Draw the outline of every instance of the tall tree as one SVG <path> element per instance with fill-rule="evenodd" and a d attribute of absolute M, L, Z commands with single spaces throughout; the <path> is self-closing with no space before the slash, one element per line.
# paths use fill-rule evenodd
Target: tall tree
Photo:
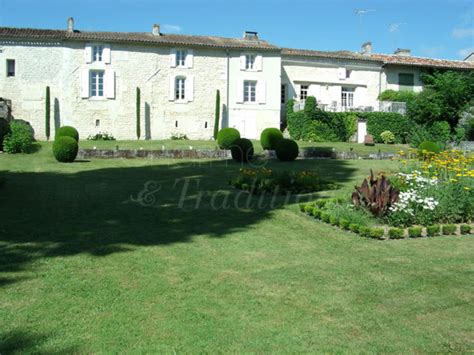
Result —
<path fill-rule="evenodd" d="M 50 97 L 50 88 L 48 85 L 46 88 L 45 107 L 45 134 L 48 141 L 50 137 L 50 111 L 51 106 Z"/>
<path fill-rule="evenodd" d="M 214 139 L 217 139 L 218 131 L 219 131 L 220 113 L 220 92 L 221 91 L 217 90 L 216 95 L 215 118 L 214 129 L 213 135 Z"/>
<path fill-rule="evenodd" d="M 136 131 L 137 139 L 140 139 L 141 133 L 141 119 L 140 121 L 141 113 L 141 91 L 139 87 L 137 87 L 136 90 Z"/>

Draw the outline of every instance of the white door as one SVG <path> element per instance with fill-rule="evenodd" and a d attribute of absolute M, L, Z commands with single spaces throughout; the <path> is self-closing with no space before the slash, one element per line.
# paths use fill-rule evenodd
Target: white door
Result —
<path fill-rule="evenodd" d="M 358 121 L 357 128 L 357 143 L 364 143 L 365 137 L 367 133 L 367 125 L 366 121 Z"/>

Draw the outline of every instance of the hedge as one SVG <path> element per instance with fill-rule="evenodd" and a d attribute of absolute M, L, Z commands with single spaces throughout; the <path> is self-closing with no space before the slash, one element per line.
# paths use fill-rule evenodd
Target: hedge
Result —
<path fill-rule="evenodd" d="M 381 136 L 381 133 L 388 130 L 392 132 L 395 136 L 395 143 L 406 143 L 407 137 L 413 126 L 413 123 L 405 116 L 398 113 L 388 112 L 361 112 L 357 113 L 358 119 L 365 119 L 367 122 L 367 132 L 372 135 L 376 143 L 383 143 Z"/>

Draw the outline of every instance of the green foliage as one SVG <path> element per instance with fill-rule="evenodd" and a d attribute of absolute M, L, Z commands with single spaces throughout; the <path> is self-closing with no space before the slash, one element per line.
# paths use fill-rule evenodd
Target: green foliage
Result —
<path fill-rule="evenodd" d="M 309 117 L 311 117 L 313 115 L 317 108 L 317 102 L 315 97 L 313 96 L 308 96 L 305 101 L 304 109 L 303 112 Z"/>
<path fill-rule="evenodd" d="M 339 219 L 339 226 L 344 229 L 349 231 L 350 221 L 344 218 L 340 218 L 342 219 Z"/>
<path fill-rule="evenodd" d="M 408 236 L 411 238 L 417 238 L 422 236 L 422 227 L 410 227 L 412 228 L 408 228 Z"/>
<path fill-rule="evenodd" d="M 277 128 L 267 128 L 262 131 L 262 132 L 260 136 L 260 141 L 263 149 L 266 150 L 274 150 L 278 141 L 282 139 L 283 139 L 283 135 L 279 129 Z"/>
<path fill-rule="evenodd" d="M 141 133 L 141 91 L 139 87 L 137 87 L 136 90 L 136 133 L 137 139 L 140 139 Z"/>
<path fill-rule="evenodd" d="M 456 225 L 450 224 L 446 225 L 443 225 L 442 228 L 442 234 L 445 235 L 454 235 L 456 233 L 456 229 L 457 229 Z"/>
<path fill-rule="evenodd" d="M 461 234 L 470 234 L 471 232 L 471 225 L 467 224 L 463 224 L 460 226 L 460 230 Z"/>
<path fill-rule="evenodd" d="M 425 87 L 423 91 L 408 106 L 408 115 L 416 122 L 420 124 L 430 124 L 436 121 L 447 121 L 452 129 L 457 126 L 463 112 L 469 105 L 474 95 L 474 72 L 465 73 L 450 71 L 445 72 L 436 72 L 433 74 L 426 74 L 422 77 Z"/>
<path fill-rule="evenodd" d="M 312 214 L 314 218 L 318 219 L 322 218 L 321 217 L 322 210 L 316 207 L 315 206 L 312 210 Z"/>
<path fill-rule="evenodd" d="M 56 139 L 59 137 L 67 136 L 72 138 L 76 140 L 77 141 L 79 141 L 79 134 L 77 130 L 74 127 L 70 126 L 61 126 L 56 132 Z"/>
<path fill-rule="evenodd" d="M 311 122 L 311 118 L 306 115 L 303 111 L 294 112 L 288 113 L 287 118 L 288 131 L 291 137 L 296 140 L 300 140 L 304 139 L 304 138 L 307 133 L 307 127 Z"/>
<path fill-rule="evenodd" d="M 383 143 L 387 144 L 391 144 L 395 143 L 395 136 L 391 131 L 387 130 L 385 131 L 384 131 L 380 134 L 381 140 L 382 138 Z"/>
<path fill-rule="evenodd" d="M 61 136 L 56 138 L 53 144 L 53 152 L 55 159 L 59 162 L 64 162 L 69 163 L 74 161 L 77 156 L 78 150 L 78 142 L 74 138 L 67 136 Z"/>
<path fill-rule="evenodd" d="M 375 228 L 371 228 L 370 235 L 371 238 L 378 239 L 382 239 L 384 236 L 384 228 L 378 227 L 373 227 Z"/>
<path fill-rule="evenodd" d="M 10 124 L 10 129 L 9 133 L 5 137 L 3 143 L 3 150 L 7 153 L 11 154 L 22 153 L 28 153 L 30 149 L 33 138 L 30 127 L 24 122 L 12 121 Z"/>
<path fill-rule="evenodd" d="M 349 230 L 355 233 L 359 233 L 360 227 L 361 227 L 360 225 L 355 223 L 351 223 L 349 226 Z"/>
<path fill-rule="evenodd" d="M 304 212 L 307 214 L 311 214 L 313 209 L 313 206 L 311 204 L 308 204 L 304 205 Z M 232 182 L 231 183 L 232 185 Z"/>
<path fill-rule="evenodd" d="M 217 142 L 220 149 L 230 149 L 230 148 L 236 140 L 240 138 L 240 133 L 237 129 L 233 128 L 222 128 L 218 133 L 217 138 Z"/>
<path fill-rule="evenodd" d="M 381 137 L 381 133 L 388 130 L 392 132 L 395 136 L 395 143 L 399 144 L 402 143 L 406 143 L 408 134 L 413 128 L 412 122 L 405 116 L 398 113 L 388 112 L 362 112 L 357 114 L 358 118 L 367 120 L 367 132 L 373 136 L 375 143 L 384 143 Z"/>
<path fill-rule="evenodd" d="M 213 136 L 216 141 L 218 135 L 220 118 L 220 92 L 218 89 L 216 92 L 215 117 L 214 127 Z"/>
<path fill-rule="evenodd" d="M 451 137 L 451 128 L 448 122 L 446 121 L 436 121 L 431 124 L 428 128 L 428 130 L 432 137 L 435 142 L 443 142 L 445 143 L 450 141 Z"/>
<path fill-rule="evenodd" d="M 113 135 L 106 132 L 100 132 L 96 134 L 88 136 L 87 140 L 96 141 L 113 141 L 117 140 L 113 137 Z"/>
<path fill-rule="evenodd" d="M 394 227 L 388 230 L 388 235 L 390 239 L 402 239 L 404 236 L 404 231 L 402 228 L 398 228 Z"/>
<path fill-rule="evenodd" d="M 231 153 L 232 157 L 235 161 L 242 162 L 246 162 L 250 161 L 253 157 L 254 153 L 254 148 L 252 143 L 249 139 L 243 138 L 239 138 L 235 140 L 231 146 Z"/>
<path fill-rule="evenodd" d="M 170 138 L 170 139 L 175 141 L 184 140 L 189 140 L 189 139 L 186 134 L 177 133 L 173 133 Z"/>
<path fill-rule="evenodd" d="M 431 237 L 436 236 L 440 234 L 440 225 L 429 225 L 431 226 L 427 226 L 426 229 L 427 236 Z"/>
<path fill-rule="evenodd" d="M 372 228 L 364 226 L 361 226 L 359 229 L 359 233 L 362 237 L 366 237 L 370 238 L 371 236 Z"/>
<path fill-rule="evenodd" d="M 3 144 L 5 136 L 10 132 L 10 125 L 8 121 L 6 119 L 0 118 L 0 151 L 4 150 L 3 149 Z"/>
<path fill-rule="evenodd" d="M 378 100 L 383 101 L 405 102 L 410 102 L 416 98 L 417 94 L 412 91 L 397 91 L 388 89 L 378 95 Z"/>
<path fill-rule="evenodd" d="M 284 161 L 292 161 L 296 159 L 299 153 L 299 149 L 298 144 L 294 141 L 290 139 L 286 139 L 282 138 L 277 143 L 275 147 L 276 156 L 277 156 L 279 160 Z"/>
<path fill-rule="evenodd" d="M 425 151 L 431 153 L 437 153 L 441 152 L 441 150 L 439 146 L 434 142 L 430 141 L 425 141 L 421 143 L 418 148 L 419 149 L 419 153 L 422 157 L 424 155 L 423 151 Z"/>
<path fill-rule="evenodd" d="M 49 140 L 50 136 L 50 110 L 51 106 L 50 97 L 50 87 L 48 86 L 46 87 L 45 106 L 45 134 L 48 140 Z"/>
<path fill-rule="evenodd" d="M 338 225 L 339 221 L 339 220 L 336 216 L 332 215 L 331 214 L 329 221 L 331 225 Z"/>
<path fill-rule="evenodd" d="M 286 113 L 289 114 L 294 113 L 294 109 L 295 101 L 294 99 L 290 99 L 287 101 L 286 108 Z"/>
<path fill-rule="evenodd" d="M 322 212 L 321 215 L 321 219 L 323 222 L 330 223 L 330 219 L 331 215 L 330 214 L 326 212 Z"/>

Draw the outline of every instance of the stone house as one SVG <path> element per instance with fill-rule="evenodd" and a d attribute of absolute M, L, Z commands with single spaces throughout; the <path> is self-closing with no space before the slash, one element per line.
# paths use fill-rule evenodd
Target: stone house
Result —
<path fill-rule="evenodd" d="M 361 53 L 345 51 L 327 52 L 280 48 L 259 38 L 256 32 L 245 32 L 243 38 L 230 38 L 168 34 L 161 33 L 159 25 L 154 25 L 149 33 L 98 32 L 80 31 L 74 28 L 74 20 L 69 18 L 66 30 L 50 30 L 0 27 L 0 96 L 11 100 L 13 117 L 31 122 L 37 139 L 45 139 L 45 99 L 46 85 L 51 91 L 52 132 L 61 125 L 72 125 L 78 129 L 82 137 L 101 132 L 109 132 L 118 139 L 136 139 L 136 87 L 141 89 L 141 139 L 167 139 L 176 134 L 185 134 L 192 139 L 211 139 L 213 134 L 216 90 L 221 92 L 221 127 L 237 127 L 246 138 L 257 138 L 265 127 L 279 127 L 284 116 L 282 108 L 290 97 L 302 103 L 308 94 L 316 96 L 321 107 L 328 110 L 381 110 L 377 95 L 386 89 L 422 90 L 420 75 L 423 68 L 474 70 L 474 63 L 466 61 L 451 61 L 411 57 L 407 50 L 400 50 L 393 55 L 372 54 L 370 43 L 365 44 Z"/>

